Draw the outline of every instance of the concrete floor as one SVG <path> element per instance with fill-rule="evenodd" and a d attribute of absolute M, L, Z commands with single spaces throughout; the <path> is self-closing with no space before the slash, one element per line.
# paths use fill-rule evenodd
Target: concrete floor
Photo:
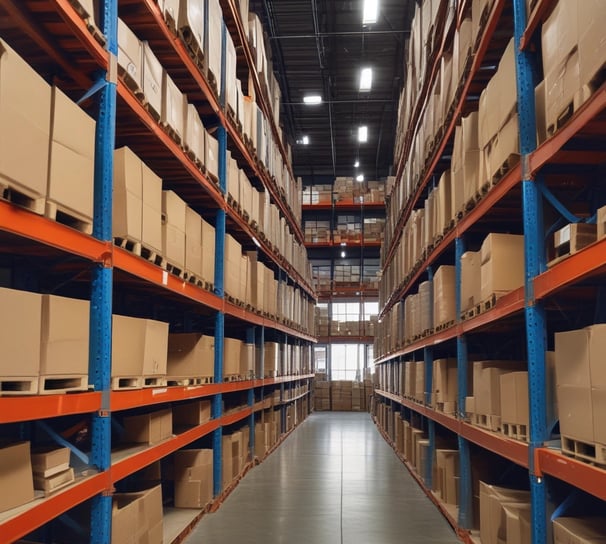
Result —
<path fill-rule="evenodd" d="M 378 432 L 367 413 L 326 412 L 312 414 L 267 460 L 247 474 L 243 480 L 217 512 L 203 517 L 199 525 L 185 542 L 192 544 L 393 544 L 404 542 L 408 544 L 441 544 L 459 542 L 450 526 L 421 490 Z"/>

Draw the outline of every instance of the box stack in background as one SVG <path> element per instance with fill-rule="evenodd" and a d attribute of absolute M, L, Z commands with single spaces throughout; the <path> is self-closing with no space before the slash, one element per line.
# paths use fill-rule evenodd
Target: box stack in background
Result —
<path fill-rule="evenodd" d="M 324 379 L 319 379 L 318 375 L 317 373 L 314 382 L 314 409 L 317 411 L 331 411 L 331 391 L 330 382 Z"/>
<path fill-rule="evenodd" d="M 331 381 L 331 393 L 332 411 L 352 411 L 352 397 L 353 385 L 351 381 L 337 380 L 335 381 Z"/>

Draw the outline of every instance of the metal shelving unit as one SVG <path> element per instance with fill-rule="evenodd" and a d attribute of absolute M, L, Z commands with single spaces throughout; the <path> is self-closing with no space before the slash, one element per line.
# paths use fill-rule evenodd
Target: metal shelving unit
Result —
<path fill-rule="evenodd" d="M 528 443 L 520 442 L 467 423 L 462 408 L 455 417 L 430 408 L 430 398 L 420 403 L 383 390 L 375 391 L 385 403 L 401 407 L 426 419 L 430 440 L 429 459 L 435 445 L 435 426 L 452 431 L 458 438 L 460 465 L 460 506 L 457 519 L 448 516 L 461 538 L 470 542 L 472 525 L 470 444 L 474 444 L 528 470 L 532 514 L 531 527 L 533 544 L 545 544 L 548 540 L 550 518 L 547 514 L 547 490 L 550 479 L 554 478 L 601 500 L 606 500 L 606 469 L 565 456 L 551 441 L 546 419 L 546 395 L 545 356 L 548 333 L 553 334 L 549 309 L 574 296 L 574 289 L 591 287 L 603 280 L 606 270 L 604 255 L 605 239 L 599 240 L 547 268 L 545 259 L 546 229 L 543 223 L 543 203 L 550 190 L 541 186 L 542 175 L 560 168 L 568 174 L 581 165 L 604 165 L 604 152 L 586 144 L 589 140 L 603 137 L 606 114 L 606 84 L 602 84 L 556 133 L 537 147 L 536 143 L 535 86 L 532 42 L 556 0 L 537 0 L 531 14 L 527 14 L 525 0 L 495 0 L 486 16 L 465 76 L 445 127 L 422 173 L 420 181 L 399 216 L 385 252 L 384 268 L 393 261 L 405 224 L 424 193 L 441 158 L 447 151 L 459 118 L 466 113 L 466 101 L 471 88 L 479 95 L 480 71 L 497 29 L 503 34 L 505 16 L 515 41 L 517 96 L 520 133 L 520 162 L 512 167 L 467 214 L 455 221 L 441 239 L 425 253 L 422 262 L 394 287 L 381 310 L 382 317 L 416 287 L 422 279 L 431 279 L 433 267 L 454 258 L 457 290 L 457 320 L 452 326 L 406 344 L 401 344 L 374 362 L 381 365 L 404 361 L 405 356 L 415 355 L 415 360 L 425 360 L 425 391 L 431 391 L 431 369 L 434 349 L 457 356 L 458 406 L 463 406 L 467 393 L 468 339 L 475 337 L 488 338 L 498 327 L 521 332 L 525 341 L 528 365 L 530 419 Z M 525 285 L 497 299 L 490 309 L 465 320 L 461 320 L 460 261 L 468 238 L 482 230 L 482 223 L 489 224 L 491 214 L 499 221 L 494 209 L 507 199 L 521 203 L 520 224 L 523 228 L 525 243 Z M 399 180 L 413 139 L 412 130 L 396 163 Z M 471 3 L 461 1 L 455 24 L 459 25 Z M 431 477 L 418 482 L 431 495 Z M 414 110 L 411 127 L 419 121 L 420 111 Z M 430 64 L 429 74 L 434 74 L 439 55 Z M 417 101 L 423 102 L 425 87 Z M 438 45 L 438 52 L 444 48 L 445 42 Z"/>
<path fill-rule="evenodd" d="M 223 292 L 223 255 L 226 232 L 231 232 L 259 248 L 260 256 L 276 270 L 279 278 L 300 286 L 311 300 L 316 299 L 313 289 L 268 240 L 263 240 L 226 199 L 226 154 L 228 146 L 259 188 L 268 191 L 299 242 L 303 240 L 301 228 L 275 180 L 255 160 L 224 108 L 223 80 L 218 98 L 179 40 L 170 33 L 156 2 L 149 0 L 131 1 L 121 14 L 148 41 L 165 67 L 204 117 L 212 117 L 218 126 L 219 158 L 219 180 L 213 180 L 200 171 L 116 74 L 118 0 L 102 0 L 99 27 L 105 37 L 105 47 L 96 39 L 69 0 L 28 1 L 5 0 L 0 7 L 18 31 L 5 39 L 19 41 L 15 47 L 37 70 L 60 72 L 59 85 L 71 94 L 80 96 L 94 86 L 92 97 L 98 104 L 97 122 L 93 235 L 88 235 L 5 202 L 0 202 L 0 232 L 6 252 L 35 257 L 44 263 L 69 259 L 91 285 L 90 379 L 96 391 L 59 395 L 16 397 L 0 397 L 0 423 L 23 423 L 66 416 L 80 416 L 91 419 L 90 470 L 72 485 L 61 491 L 0 515 L 0 532 L 6 541 L 17 540 L 91 498 L 91 542 L 107 544 L 111 541 L 112 491 L 119 480 L 203 437 L 212 436 L 214 455 L 214 493 L 217 506 L 225 494 L 221 484 L 221 441 L 223 427 L 246 422 L 252 426 L 250 448 L 254 452 L 254 413 L 272 406 L 264 402 L 254 404 L 255 391 L 263 393 L 264 387 L 288 387 L 310 382 L 313 374 L 222 382 L 223 346 L 226 319 L 246 327 L 246 342 L 263 346 L 265 329 L 300 344 L 315 342 L 315 337 L 298 325 L 254 312 L 227 301 Z M 112 244 L 112 196 L 113 152 L 116 142 L 129 144 L 156 172 L 175 170 L 186 180 L 180 188 L 201 208 L 215 214 L 216 242 L 214 293 L 175 277 L 159 266 Z M 196 386 L 161 387 L 126 391 L 111 391 L 111 345 L 112 289 L 123 285 L 144 291 L 185 309 L 194 308 L 215 321 L 215 383 Z M 111 413 L 147 406 L 204 398 L 212 398 L 212 420 L 154 445 L 111 459 Z M 259 83 L 239 11 L 233 2 L 223 2 L 224 15 L 236 40 L 245 51 L 246 68 L 256 82 L 256 90 L 285 160 L 287 154 Z M 248 391 L 248 405 L 224 414 L 222 406 L 223 395 Z M 279 409 L 304 398 L 308 393 L 286 401 Z M 223 25 L 223 52 L 228 28 Z"/>

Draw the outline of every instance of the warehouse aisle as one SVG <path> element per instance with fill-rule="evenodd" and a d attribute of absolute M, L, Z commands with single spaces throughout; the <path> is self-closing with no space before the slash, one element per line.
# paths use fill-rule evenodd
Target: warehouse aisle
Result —
<path fill-rule="evenodd" d="M 314 413 L 267 460 L 250 472 L 215 514 L 206 515 L 186 542 L 192 544 L 394 544 L 404 541 L 408 544 L 438 544 L 459 542 L 451 528 L 435 507 L 427 498 L 380 435 L 367 413 L 341 412 Z"/>

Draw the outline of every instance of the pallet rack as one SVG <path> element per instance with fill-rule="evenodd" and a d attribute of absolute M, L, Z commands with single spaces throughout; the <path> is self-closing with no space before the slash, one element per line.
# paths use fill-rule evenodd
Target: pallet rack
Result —
<path fill-rule="evenodd" d="M 243 421 L 252 426 L 250 448 L 254 455 L 254 415 L 269 406 L 262 400 L 265 387 L 280 388 L 281 432 L 286 433 L 286 405 L 306 400 L 308 392 L 288 399 L 285 390 L 310 383 L 313 374 L 223 382 L 223 340 L 226 329 L 243 336 L 262 353 L 267 332 L 287 344 L 305 345 L 316 341 L 314 335 L 297 325 L 248 310 L 227 301 L 223 289 L 223 260 L 226 230 L 258 249 L 260 257 L 277 271 L 278 278 L 300 286 L 313 301 L 316 293 L 299 271 L 284 259 L 270 242 L 258 239 L 258 235 L 226 200 L 226 154 L 228 147 L 259 188 L 268 191 L 299 242 L 303 240 L 300 226 L 277 183 L 256 163 L 224 105 L 224 80 L 216 94 L 180 42 L 169 32 L 156 1 L 138 0 L 120 3 L 120 14 L 149 42 L 172 77 L 203 116 L 215 122 L 219 144 L 219 180 L 205 176 L 155 120 L 116 74 L 118 0 L 100 1 L 100 26 L 106 45 L 96 39 L 69 0 L 26 1 L 6 0 L 0 6 L 3 17 L 10 17 L 11 31 L 3 30 L 3 35 L 36 70 L 57 77 L 58 86 L 73 96 L 81 96 L 90 89 L 97 108 L 94 221 L 92 237 L 6 202 L 0 202 L 0 227 L 4 252 L 38 259 L 48 269 L 65 260 L 85 279 L 81 282 L 91 290 L 90 378 L 95 392 L 29 397 L 0 397 L 0 424 L 21 424 L 66 416 L 91 417 L 90 469 L 72 485 L 48 497 L 0 515 L 0 532 L 4 541 L 15 541 L 83 502 L 92 499 L 91 542 L 109 543 L 111 539 L 112 495 L 115 482 L 205 436 L 212 436 L 215 509 L 232 487 L 222 491 L 221 450 L 222 428 Z M 112 244 L 112 187 L 113 153 L 116 141 L 131 146 L 159 175 L 170 170 L 180 180 L 171 187 L 184 195 L 188 203 L 213 215 L 216 229 L 215 282 L 213 292 L 202 289 Z M 125 287 L 168 302 L 182 314 L 195 314 L 215 323 L 215 384 L 163 387 L 126 391 L 110 391 L 112 288 Z M 135 408 L 211 397 L 212 420 L 155 445 L 111 457 L 111 413 Z M 254 66 L 244 24 L 234 1 L 223 1 L 222 49 L 224 54 L 226 33 L 230 31 L 242 54 L 238 60 L 250 74 L 261 107 L 268 120 L 285 162 L 289 160 Z M 223 414 L 223 394 L 247 392 L 247 406 Z M 193 516 L 185 516 L 183 531 L 191 525 Z"/>
<path fill-rule="evenodd" d="M 532 41 L 536 40 L 540 25 L 555 4 L 555 0 L 537 0 L 530 15 L 523 0 L 495 0 L 486 18 L 446 126 L 424 171 L 420 183 L 404 207 L 385 249 L 383 266 L 387 267 L 394 257 L 405 223 L 431 183 L 434 173 L 447 161 L 455 126 L 468 107 L 468 100 L 482 90 L 487 72 L 485 58 L 489 54 L 498 29 L 502 37 L 505 28 L 511 28 L 515 43 L 518 112 L 520 121 L 520 159 L 471 211 L 453 223 L 449 232 L 424 254 L 422 261 L 387 297 L 381 310 L 383 316 L 424 278 L 431 279 L 434 268 L 443 263 L 455 264 L 457 319 L 453 326 L 417 339 L 377 358 L 378 366 L 404 361 L 406 355 L 425 362 L 425 403 L 419 403 L 385 390 L 375 391 L 381 401 L 425 418 L 430 439 L 429 460 L 434 456 L 436 427 L 447 429 L 458 437 L 460 464 L 459 507 L 457 515 L 446 514 L 463 541 L 471 542 L 472 512 L 470 444 L 475 444 L 528 470 L 531 499 L 532 543 L 539 544 L 548 542 L 550 518 L 547 514 L 547 486 L 552 478 L 569 484 L 571 490 L 580 490 L 605 501 L 606 470 L 564 455 L 550 439 L 546 410 L 545 355 L 548 333 L 553 334 L 554 322 L 548 310 L 556 304 L 578 305 L 587 288 L 595 295 L 595 282 L 603 278 L 606 267 L 604 259 L 605 239 L 600 240 L 547 269 L 543 217 L 543 201 L 553 197 L 542 182 L 544 174 L 560 169 L 570 174 L 583 165 L 604 164 L 604 153 L 588 142 L 603 137 L 606 114 L 606 85 L 602 84 L 555 134 L 536 147 L 535 107 Z M 457 354 L 458 406 L 463 407 L 467 391 L 468 345 L 472 338 L 489 338 L 500 331 L 519 331 L 525 340 L 529 374 L 530 428 L 528 443 L 513 440 L 467 423 L 462 409 L 455 417 L 430 408 L 431 368 L 435 352 Z M 525 237 L 525 285 L 498 299 L 488 311 L 461 321 L 460 257 L 465 251 L 466 241 L 479 231 L 489 232 L 490 220 L 500 221 L 499 206 L 512 210 L 511 202 L 521 211 L 511 213 L 507 223 L 515 223 Z M 396 158 L 397 180 L 401 177 L 412 136 L 412 129 L 401 156 Z M 453 24 L 459 26 L 470 6 L 470 2 L 461 2 Z M 435 74 L 435 67 L 447 39 L 437 46 L 429 73 Z M 418 480 L 431 496 L 431 461 L 424 481 Z M 411 127 L 415 126 L 421 115 L 419 107 L 413 111 Z M 425 85 L 417 102 L 422 103 L 430 85 Z M 571 214 L 559 206 L 558 211 L 568 218 Z"/>
<path fill-rule="evenodd" d="M 335 265 L 338 261 L 340 252 L 344 250 L 348 251 L 352 249 L 359 252 L 359 265 L 362 273 L 365 258 L 374 257 L 382 245 L 381 241 L 366 240 L 364 234 L 364 220 L 367 215 L 374 217 L 385 217 L 385 202 L 365 202 L 363 198 L 343 198 L 338 193 L 332 192 L 330 202 L 307 203 L 302 205 L 303 219 L 304 223 L 306 217 L 313 216 L 328 218 L 330 226 L 330 240 L 321 242 L 305 241 L 305 247 L 319 259 L 330 261 L 330 288 L 326 289 L 317 283 L 316 288 L 319 302 L 328 304 L 329 310 L 329 319 L 332 320 L 332 303 L 337 302 L 356 302 L 362 305 L 366 302 L 376 301 L 378 297 L 378 291 L 362 281 L 358 284 L 344 286 L 335 280 Z M 338 214 L 355 214 L 360 217 L 362 228 L 359 238 L 349 240 L 342 242 L 333 240 Z M 328 335 L 318 336 L 318 344 L 329 346 L 333 344 L 357 344 L 372 345 L 374 341 L 374 336 L 368 335 L 364 325 L 359 335 L 340 335 L 329 329 Z M 332 366 L 330 349 L 327 349 L 327 369 L 329 373 Z M 369 362 L 365 360 L 365 368 Z M 365 326 L 367 321 L 361 321 Z"/>

